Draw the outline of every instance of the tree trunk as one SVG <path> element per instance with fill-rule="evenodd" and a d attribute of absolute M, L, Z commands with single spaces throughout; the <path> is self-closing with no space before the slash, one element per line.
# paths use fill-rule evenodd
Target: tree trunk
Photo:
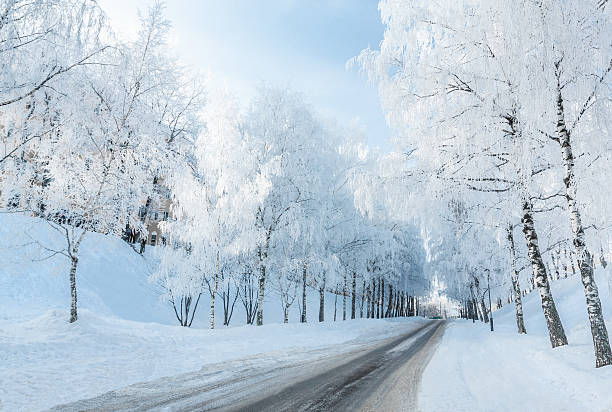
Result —
<path fill-rule="evenodd" d="M 362 291 L 361 301 L 360 312 L 360 318 L 363 318 L 364 312 L 364 305 L 366 297 L 366 282 L 364 278 L 363 282 Z"/>
<path fill-rule="evenodd" d="M 241 289 L 241 300 L 245 309 L 246 319 L 246 324 L 253 324 L 257 310 L 256 295 L 255 297 L 256 292 L 253 283 L 253 279 L 252 274 L 250 271 L 243 274 Z"/>
<path fill-rule="evenodd" d="M 402 292 L 396 290 L 395 294 L 394 303 L 394 317 L 400 317 L 401 315 L 401 306 Z"/>
<path fill-rule="evenodd" d="M 337 301 L 338 295 L 336 291 L 335 295 L 334 310 L 334 322 L 336 321 L 337 317 Z"/>
<path fill-rule="evenodd" d="M 380 319 L 380 308 L 381 290 L 381 285 L 380 280 L 379 278 L 378 285 L 378 292 L 376 300 L 376 319 Z"/>
<path fill-rule="evenodd" d="M 490 322 L 489 321 L 488 313 L 486 307 L 484 300 L 484 296 L 481 292 L 481 290 L 479 286 L 479 282 L 477 278 L 475 278 L 475 284 L 477 296 L 477 300 L 479 301 L 483 320 L 486 323 Z"/>
<path fill-rule="evenodd" d="M 231 286 L 229 282 L 227 284 L 227 289 L 223 288 L 223 293 L 224 317 L 224 325 L 229 326 L 237 300 L 239 296 L 239 290 L 237 289 L 233 299 L 233 301 L 231 297 Z"/>
<path fill-rule="evenodd" d="M 475 322 L 475 317 L 473 305 L 473 301 L 471 299 L 467 299 L 467 303 L 468 317 L 470 319 L 474 322 L 473 323 Z"/>
<path fill-rule="evenodd" d="M 596 368 L 612 364 L 612 352 L 609 341 L 608 334 L 603 315 L 597 286 L 595 280 L 593 268 L 593 258 L 587 247 L 579 207 L 576 200 L 577 196 L 574 169 L 574 158 L 571 145 L 570 136 L 565 124 L 563 102 L 559 80 L 559 75 L 557 75 L 557 135 L 561 148 L 564 167 L 564 175 L 563 179 L 573 235 L 573 241 L 577 254 L 579 267 L 586 300 L 587 311 L 590 323 L 596 359 Z"/>
<path fill-rule="evenodd" d="M 555 270 L 554 274 L 555 274 L 557 279 L 559 278 L 560 274 L 559 266 L 560 262 L 560 252 L 561 251 L 557 250 L 557 255 L 555 259 L 555 255 L 554 251 L 552 252 L 551 253 L 552 258 L 553 266 Z M 554 276 L 553 273 L 550 273 L 551 277 Z"/>
<path fill-rule="evenodd" d="M 523 310 L 519 278 L 519 273 L 516 266 L 516 254 L 515 245 L 513 237 L 513 228 L 512 224 L 509 224 L 507 230 L 507 234 L 511 255 L 512 279 L 512 283 L 514 295 L 517 327 L 519 334 L 525 334 L 526 330 L 524 324 Z"/>
<path fill-rule="evenodd" d="M 473 288 L 474 287 L 472 283 L 470 285 L 470 289 L 472 301 L 472 305 L 474 310 L 474 320 L 478 319 L 483 322 L 483 319 L 479 306 L 477 302 L 477 299 L 474 293 Z"/>
<path fill-rule="evenodd" d="M 259 287 L 258 291 L 257 310 L 257 326 L 263 325 L 263 312 L 264 294 L 265 290 L 266 272 L 266 266 L 262 263 L 260 268 Z"/>
<path fill-rule="evenodd" d="M 355 319 L 356 315 L 356 273 L 357 272 L 353 271 L 352 284 L 352 291 L 351 312 L 351 319 Z"/>
<path fill-rule="evenodd" d="M 346 319 L 346 307 L 347 287 L 347 277 L 345 272 L 344 276 L 343 291 L 343 321 L 347 320 Z"/>
<path fill-rule="evenodd" d="M 371 316 L 371 290 L 369 285 L 368 285 L 366 293 L 366 317 L 368 320 Z M 365 280 L 364 283 L 365 285 Z"/>
<path fill-rule="evenodd" d="M 77 307 L 77 300 L 76 277 L 76 273 L 78 262 L 78 258 L 73 255 L 71 259 L 71 268 L 69 274 L 70 291 L 71 299 L 70 318 L 69 322 L 72 323 L 76 322 L 78 320 Z"/>
<path fill-rule="evenodd" d="M 391 313 L 393 304 L 393 289 L 391 284 L 389 284 L 389 296 L 388 301 L 387 308 L 385 312 L 385 316 L 386 318 L 391 317 Z"/>
<path fill-rule="evenodd" d="M 564 278 L 567 279 L 568 277 L 568 267 L 567 246 L 565 246 L 564 249 L 564 262 L 563 266 L 564 272 Z"/>
<path fill-rule="evenodd" d="M 380 318 L 384 318 L 384 309 L 385 291 L 385 287 L 384 278 L 381 278 L 381 283 L 380 290 L 381 294 L 380 307 Z"/>
<path fill-rule="evenodd" d="M 480 299 L 481 309 L 483 314 L 483 318 L 485 323 L 489 323 L 489 315 L 485 302 L 484 294 Z"/>
<path fill-rule="evenodd" d="M 229 319 L 229 313 L 231 296 L 231 292 L 230 287 L 228 282 L 227 289 L 226 291 L 225 287 L 222 287 L 222 293 L 221 291 L 223 306 L 223 314 L 224 316 L 223 325 L 226 326 L 229 324 L 228 317 Z"/>
<path fill-rule="evenodd" d="M 306 294 L 307 272 L 307 266 L 304 262 L 303 269 L 302 290 L 302 304 L 301 319 L 301 323 L 305 323 L 307 322 L 306 311 L 307 306 L 306 299 Z"/>
<path fill-rule="evenodd" d="M 287 324 L 288 322 L 288 317 L 289 307 L 286 305 L 284 305 L 284 323 Z"/>
<path fill-rule="evenodd" d="M 325 294 L 325 290 L 324 288 L 320 288 L 319 290 L 320 296 L 319 315 L 319 322 L 324 322 L 324 308 Z"/>
<path fill-rule="evenodd" d="M 216 267 L 213 287 L 210 291 L 211 298 L 210 305 L 210 328 L 214 330 L 215 324 L 215 303 L 219 280 L 219 254 L 217 251 L 216 263 Z"/>
<path fill-rule="evenodd" d="M 401 307 L 402 293 L 397 293 L 396 291 L 395 308 L 395 317 L 400 317 L 401 315 Z"/>
<path fill-rule="evenodd" d="M 373 279 L 372 282 L 371 301 L 371 317 L 372 319 L 375 318 L 375 311 L 376 291 L 376 280 Z"/>
<path fill-rule="evenodd" d="M 523 199 L 523 215 L 522 220 L 524 233 L 530 261 L 533 269 L 535 282 L 540 294 L 542 307 L 547 324 L 551 344 L 553 348 L 565 345 L 568 343 L 550 288 L 546 271 L 541 255 L 532 214 L 532 206 L 529 199 Z"/>

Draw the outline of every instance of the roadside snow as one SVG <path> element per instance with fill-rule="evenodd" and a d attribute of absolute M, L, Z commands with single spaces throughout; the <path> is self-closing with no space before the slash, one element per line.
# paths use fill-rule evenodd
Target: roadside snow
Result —
<path fill-rule="evenodd" d="M 90 397 L 134 383 L 204 369 L 207 364 L 243 359 L 277 362 L 287 357 L 292 360 L 308 358 L 312 351 L 329 348 L 321 353 L 348 351 L 356 345 L 389 337 L 420 326 L 424 320 L 412 318 L 402 321 L 362 320 L 306 324 L 273 324 L 260 327 L 247 326 L 217 330 L 203 330 L 129 321 L 99 316 L 85 310 L 76 324 L 71 325 L 66 322 L 68 313 L 57 310 L 48 312 L 33 320 L 21 323 L 0 321 L 0 365 L 0 391 L 1 407 L 7 411 L 32 411 L 48 408 L 54 405 Z"/>
<path fill-rule="evenodd" d="M 495 332 L 491 333 L 488 325 L 461 320 L 449 322 L 441 344 L 424 373 L 419 396 L 419 408 L 424 411 L 541 411 L 612 411 L 612 366 L 596 369 L 582 286 L 578 275 L 571 278 L 552 282 L 553 293 L 569 342 L 568 346 L 551 349 L 537 291 L 523 298 L 527 335 L 519 336 L 516 332 L 514 304 L 507 305 L 494 313 Z M 604 275 L 600 271 L 597 278 L 609 332 L 612 332 L 612 304 Z"/>

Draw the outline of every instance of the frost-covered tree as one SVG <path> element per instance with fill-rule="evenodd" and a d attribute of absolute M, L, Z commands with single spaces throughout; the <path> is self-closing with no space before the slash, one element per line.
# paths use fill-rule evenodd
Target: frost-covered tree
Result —
<path fill-rule="evenodd" d="M 533 41 L 523 46 L 523 50 L 534 45 L 538 46 L 533 51 L 524 54 L 524 65 L 537 65 L 544 69 L 531 72 L 532 84 L 526 86 L 525 91 L 537 95 L 535 107 L 537 115 L 530 120 L 547 136 L 559 145 L 563 169 L 562 178 L 571 228 L 584 290 L 594 346 L 597 367 L 612 364 L 612 353 L 594 275 L 594 257 L 587 244 L 583 214 L 584 206 L 579 197 L 580 175 L 576 163 L 576 151 L 582 149 L 594 157 L 601 156 L 601 130 L 610 119 L 609 86 L 612 76 L 612 49 L 609 44 L 612 33 L 610 15 L 589 1 L 574 0 L 565 2 L 546 1 L 532 2 L 526 12 L 531 12 L 538 18 L 532 27 L 531 40 L 539 35 L 543 41 Z M 574 141 L 586 138 L 590 141 L 575 146 Z M 528 16 L 521 20 L 526 21 Z"/>
<path fill-rule="evenodd" d="M 0 54 L 1 58 L 0 83 L 0 107 L 6 107 L 30 98 L 42 105 L 44 92 L 52 90 L 55 81 L 69 72 L 82 66 L 95 63 L 95 59 L 107 48 L 102 43 L 104 37 L 108 36 L 108 30 L 103 13 L 95 2 L 80 0 L 64 0 L 60 1 L 42 0 L 27 1 L 23 0 L 5 0 L 0 5 Z"/>
<path fill-rule="evenodd" d="M 66 241 L 65 248 L 53 252 L 66 255 L 70 260 L 71 322 L 77 321 L 76 275 L 81 244 L 88 232 L 119 233 L 127 225 L 139 227 L 138 210 L 154 192 L 154 180 L 174 161 L 167 134 L 168 127 L 161 109 L 155 104 L 161 88 L 170 90 L 178 86 L 170 81 L 174 65 L 166 56 L 165 40 L 168 24 L 163 17 L 163 8 L 159 5 L 152 8 L 142 21 L 142 27 L 136 40 L 128 44 L 117 46 L 106 65 L 91 65 L 74 75 L 62 77 L 62 88 L 69 91 L 53 108 L 53 114 L 61 126 L 55 135 L 41 144 L 28 161 L 41 166 L 42 182 L 28 187 L 38 192 L 29 207 L 47 220 L 52 227 L 60 232 Z M 183 109 L 190 104 L 182 101 Z"/>
<path fill-rule="evenodd" d="M 305 205 L 310 199 L 308 189 L 317 163 L 318 149 L 324 142 L 324 134 L 320 123 L 309 107 L 298 94 L 274 88 L 262 88 L 252 103 L 251 107 L 245 116 L 244 129 L 247 142 L 257 162 L 256 171 L 270 182 L 270 186 L 257 210 L 255 224 L 257 236 L 255 241 L 259 275 L 258 284 L 257 325 L 263 325 L 263 305 L 268 275 L 268 267 L 272 258 L 271 252 L 279 232 L 298 230 Z"/>
<path fill-rule="evenodd" d="M 70 104 L 67 95 L 75 96 L 67 78 L 86 75 L 88 67 L 107 63 L 107 57 L 109 30 L 103 13 L 94 1 L 48 1 L 44 0 L 28 1 L 8 0 L 0 4 L 0 140 L 2 144 L 0 155 L 0 171 L 2 182 L 1 194 L 3 203 L 22 207 L 38 195 L 38 191 L 31 187 L 31 182 L 41 182 L 43 171 L 39 163 L 29 161 L 33 154 L 48 149 L 48 143 L 61 131 L 62 121 L 58 114 L 61 105 Z"/>
<path fill-rule="evenodd" d="M 255 214 L 268 185 L 256 171 L 257 164 L 241 132 L 240 108 L 236 100 L 222 90 L 210 90 L 203 116 L 205 127 L 196 140 L 185 165 L 165 180 L 173 196 L 173 220 L 162 223 L 162 228 L 171 243 L 189 249 L 200 276 L 192 277 L 188 271 L 177 276 L 184 276 L 184 282 L 206 285 L 210 296 L 210 328 L 215 327 L 215 305 L 217 294 L 224 279 L 239 272 L 239 257 L 250 252 L 253 248 Z M 172 247 L 162 248 L 161 259 L 173 259 L 176 255 Z"/>

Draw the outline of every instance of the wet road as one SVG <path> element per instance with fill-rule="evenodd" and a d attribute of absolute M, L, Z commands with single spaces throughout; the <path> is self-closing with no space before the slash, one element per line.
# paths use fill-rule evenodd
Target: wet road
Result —
<path fill-rule="evenodd" d="M 319 375 L 293 385 L 277 393 L 255 402 L 242 405 L 237 409 L 247 411 L 345 411 L 368 410 L 416 410 L 416 397 L 421 374 L 440 334 L 444 322 L 433 322 L 422 328 L 399 337 L 346 363 Z"/>
<path fill-rule="evenodd" d="M 212 410 L 233 411 L 353 411 L 361 410 L 410 411 L 417 410 L 417 395 L 421 374 L 435 350 L 444 327 L 444 321 L 431 321 L 416 329 L 401 335 L 369 345 L 363 345 L 347 353 L 329 355 L 321 353 L 313 360 L 294 363 L 288 365 L 279 360 L 276 365 L 262 366 L 255 362 L 241 361 L 217 365 L 218 369 L 185 374 L 134 385 L 93 398 L 55 407 L 55 411 L 206 411 Z"/>

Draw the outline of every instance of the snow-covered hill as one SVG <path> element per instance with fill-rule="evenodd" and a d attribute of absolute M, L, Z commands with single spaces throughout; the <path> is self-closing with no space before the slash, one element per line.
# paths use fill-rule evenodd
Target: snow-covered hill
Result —
<path fill-rule="evenodd" d="M 507 305 L 494 313 L 495 332 L 490 332 L 489 325 L 459 319 L 449 324 L 442 343 L 425 372 L 420 397 L 420 404 L 424 410 L 490 411 L 612 411 L 612 392 L 609 387 L 612 380 L 612 366 L 596 369 L 583 289 L 578 275 L 552 283 L 552 290 L 569 342 L 567 346 L 551 349 L 537 290 L 529 294 L 523 299 L 527 335 L 517 335 L 514 304 Z M 598 269 L 597 278 L 608 329 L 612 333 L 612 301 L 603 269 Z"/>
<path fill-rule="evenodd" d="M 52 253 L 47 249 L 61 249 L 65 244 L 63 236 L 42 220 L 18 214 L 0 213 L 0 310 L 0 319 L 11 320 L 31 319 L 49 310 L 63 310 L 69 308 L 70 300 L 68 284 L 69 260 L 60 254 L 47 259 Z M 171 305 L 163 297 L 163 290 L 159 285 L 149 282 L 149 277 L 156 267 L 155 248 L 149 246 L 144 255 L 140 255 L 128 244 L 115 236 L 88 233 L 81 248 L 77 279 L 78 303 L 79 309 L 88 309 L 99 315 L 112 316 L 127 320 L 177 325 Z M 264 306 L 264 319 L 266 323 L 278 323 L 284 321 L 280 298 L 275 292 L 275 284 L 270 284 Z M 193 328 L 209 328 L 209 298 L 206 294 L 201 297 L 198 311 L 193 324 Z M 309 289 L 307 298 L 308 320 L 318 319 L 319 297 L 318 292 Z M 230 326 L 246 325 L 244 308 L 237 301 Z M 335 295 L 326 293 L 325 319 L 333 320 Z M 223 303 L 216 301 L 217 327 L 222 327 Z M 290 309 L 290 321 L 299 321 L 298 299 Z M 340 297 L 337 302 L 337 316 L 342 317 L 342 302 Z"/>
<path fill-rule="evenodd" d="M 0 215 L 0 270 L 0 319 L 30 319 L 50 310 L 68 308 L 70 303 L 68 283 L 69 260 L 64 255 L 56 255 L 47 259 L 52 253 L 49 249 L 56 250 L 66 246 L 64 238 L 44 221 L 26 216 L 5 213 Z M 151 259 L 140 255 L 118 237 L 88 232 L 82 246 L 77 276 L 78 298 L 79 308 L 88 309 L 100 315 L 113 316 L 129 320 L 168 323 L 173 322 L 172 314 L 166 304 L 159 298 L 161 289 L 147 280 L 151 270 Z"/>

